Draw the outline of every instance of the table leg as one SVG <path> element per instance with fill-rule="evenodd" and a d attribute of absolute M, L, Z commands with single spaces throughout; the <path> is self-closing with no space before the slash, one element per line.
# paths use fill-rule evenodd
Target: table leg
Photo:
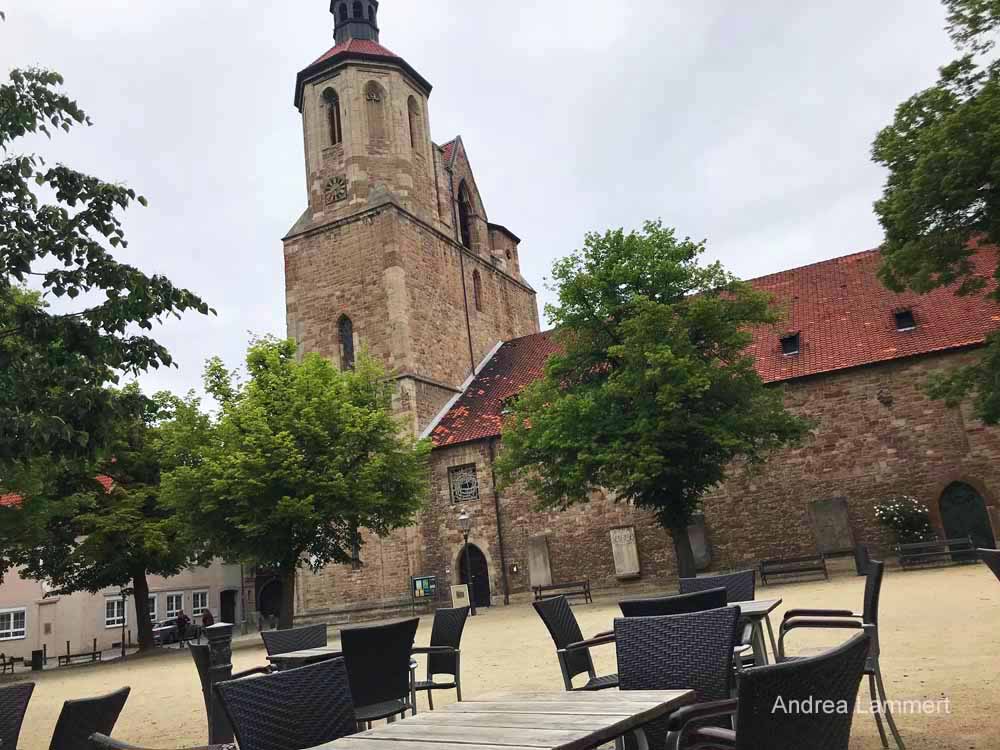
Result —
<path fill-rule="evenodd" d="M 776 663 L 780 660 L 778 651 L 769 614 L 765 616 L 766 624 L 771 647 L 771 652 Z"/>
<path fill-rule="evenodd" d="M 760 666 L 767 665 L 768 661 L 762 624 L 760 619 L 755 619 L 752 626 L 752 638 L 754 654 L 754 660 L 755 666 Z"/>

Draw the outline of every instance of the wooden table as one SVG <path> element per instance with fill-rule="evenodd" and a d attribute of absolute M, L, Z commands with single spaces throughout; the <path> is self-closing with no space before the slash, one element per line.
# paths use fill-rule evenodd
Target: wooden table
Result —
<path fill-rule="evenodd" d="M 768 659 L 764 636 L 764 623 L 766 625 L 774 659 L 777 661 L 777 648 L 769 616 L 776 608 L 782 604 L 782 599 L 766 599 L 729 603 L 733 606 L 740 606 L 741 614 L 751 621 L 753 632 L 752 637 L 755 665 L 767 665 Z"/>
<path fill-rule="evenodd" d="M 458 747 L 464 750 L 585 750 L 596 747 L 629 733 L 634 735 L 641 750 L 648 750 L 643 725 L 695 700 L 692 690 L 656 691 L 631 691 L 603 690 L 587 692 L 521 692 L 509 694 L 495 694 L 463 701 L 432 712 L 427 712 L 323 745 L 321 750 L 444 750 Z"/>
<path fill-rule="evenodd" d="M 342 656 L 342 652 L 338 648 L 332 647 L 319 647 L 273 655 L 267 657 L 277 670 L 281 671 L 335 658 Z"/>

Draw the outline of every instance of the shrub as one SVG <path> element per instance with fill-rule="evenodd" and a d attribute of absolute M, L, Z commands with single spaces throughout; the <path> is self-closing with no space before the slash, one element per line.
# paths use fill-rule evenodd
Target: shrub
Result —
<path fill-rule="evenodd" d="M 928 508 L 913 497 L 909 496 L 898 496 L 875 506 L 875 515 L 880 525 L 890 530 L 893 534 L 897 543 L 907 543 L 918 542 L 933 539 L 936 535 L 930 520 L 930 513 Z"/>

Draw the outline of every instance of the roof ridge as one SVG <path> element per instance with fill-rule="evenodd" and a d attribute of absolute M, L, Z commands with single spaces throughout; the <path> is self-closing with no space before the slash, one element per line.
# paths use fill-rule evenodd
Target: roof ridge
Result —
<path fill-rule="evenodd" d="M 820 266 L 855 257 L 877 253 L 881 253 L 881 248 L 872 248 L 866 250 L 853 252 L 844 255 L 817 261 L 799 266 L 793 267 L 751 278 L 743 280 L 750 283 L 773 277 L 805 270 L 811 268 Z"/>

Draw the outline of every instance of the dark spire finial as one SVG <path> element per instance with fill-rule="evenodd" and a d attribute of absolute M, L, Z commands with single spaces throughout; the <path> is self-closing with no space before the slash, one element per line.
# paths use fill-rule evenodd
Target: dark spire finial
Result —
<path fill-rule="evenodd" d="M 343 44 L 352 39 L 359 39 L 379 41 L 379 32 L 377 18 L 379 0 L 331 0 L 330 10 L 335 19 L 334 37 L 337 44 Z"/>

